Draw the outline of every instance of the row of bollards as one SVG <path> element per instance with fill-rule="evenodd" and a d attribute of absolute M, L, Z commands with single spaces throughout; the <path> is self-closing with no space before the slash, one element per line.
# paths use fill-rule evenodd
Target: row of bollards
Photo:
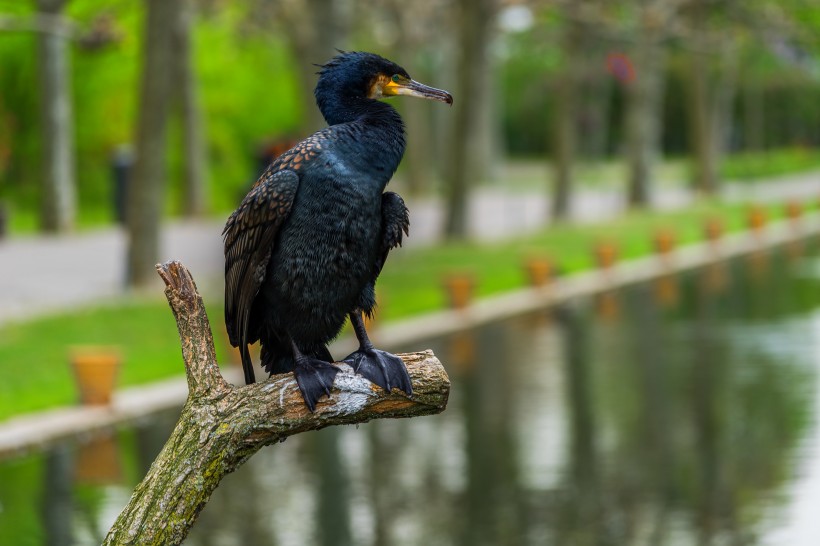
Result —
<path fill-rule="evenodd" d="M 475 276 L 469 272 L 447 274 L 444 279 L 443 284 L 449 307 L 458 310 L 467 308 L 473 300 L 477 283 Z M 530 287 L 539 288 L 546 286 L 556 273 L 556 265 L 546 256 L 532 256 L 524 260 L 522 267 Z M 620 258 L 620 252 L 617 244 L 611 240 L 600 240 L 593 245 L 592 251 L 595 264 L 599 269 L 606 270 L 614 266 Z M 667 227 L 657 228 L 653 235 L 652 242 L 655 253 L 662 259 L 668 259 L 678 246 L 677 233 L 672 229 Z M 746 212 L 746 226 L 756 237 L 760 237 L 769 220 L 765 207 L 754 204 L 749 206 Z M 725 225 L 722 219 L 716 216 L 710 216 L 704 220 L 703 233 L 705 240 L 716 246 L 725 233 Z M 785 204 L 785 217 L 796 226 L 803 213 L 803 208 L 797 201 L 791 200 Z"/>
<path fill-rule="evenodd" d="M 80 403 L 90 405 L 110 405 L 122 359 L 120 351 L 117 347 L 79 347 L 71 351 L 71 364 L 78 387 Z M 470 271 L 447 274 L 443 279 L 447 307 L 456 310 L 463 310 L 469 307 L 474 299 L 478 281 Z M 539 289 L 547 287 L 558 271 L 556 264 L 545 255 L 528 256 L 521 265 L 529 286 Z M 613 240 L 600 240 L 592 248 L 594 262 L 599 269 L 606 270 L 613 267 L 618 262 L 620 255 L 618 246 Z M 678 245 L 677 233 L 672 228 L 665 227 L 656 229 L 651 239 L 655 253 L 662 259 L 668 259 Z M 751 205 L 746 211 L 746 224 L 750 231 L 759 238 L 768 220 L 766 211 L 761 205 Z M 716 246 L 726 230 L 721 218 L 713 216 L 704 220 L 703 231 L 704 238 Z M 677 290 L 671 277 L 665 276 L 656 281 L 656 288 L 661 302 L 670 302 L 677 300 Z M 617 306 L 614 293 L 606 292 L 598 296 L 598 302 L 604 315 L 613 313 Z M 786 218 L 796 226 L 804 210 L 798 202 L 789 200 L 784 209 Z M 234 350 L 230 358 L 236 363 L 240 362 L 238 351 Z"/>

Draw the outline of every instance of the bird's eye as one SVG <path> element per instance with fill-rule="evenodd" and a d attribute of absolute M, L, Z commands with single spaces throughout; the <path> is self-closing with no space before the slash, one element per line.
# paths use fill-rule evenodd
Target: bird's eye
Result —
<path fill-rule="evenodd" d="M 391 79 L 394 83 L 398 83 L 400 79 L 400 77 L 398 74 L 394 74 Z"/>

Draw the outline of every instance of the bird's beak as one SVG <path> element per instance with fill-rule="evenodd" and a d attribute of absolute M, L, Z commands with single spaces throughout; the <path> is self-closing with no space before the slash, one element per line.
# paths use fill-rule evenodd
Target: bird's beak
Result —
<path fill-rule="evenodd" d="M 383 95 L 390 96 L 400 95 L 411 96 L 443 102 L 449 105 L 453 104 L 453 98 L 448 92 L 425 85 L 411 79 L 401 79 L 397 81 L 390 80 L 383 88 Z"/>

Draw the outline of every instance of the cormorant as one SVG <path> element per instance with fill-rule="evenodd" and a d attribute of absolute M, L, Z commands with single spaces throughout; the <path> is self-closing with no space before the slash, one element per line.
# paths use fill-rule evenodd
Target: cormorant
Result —
<path fill-rule="evenodd" d="M 399 164 L 405 149 L 404 125 L 396 109 L 378 99 L 404 94 L 453 104 L 450 93 L 414 82 L 404 68 L 375 54 L 363 52 L 342 52 L 321 67 L 315 93 L 316 103 L 329 126 L 295 145 L 268 166 L 234 213 L 228 219 L 223 232 L 225 259 L 225 321 L 231 344 L 240 349 L 246 384 L 256 381 L 247 345 L 261 341 L 261 364 L 270 375 L 293 371 L 305 402 L 312 412 L 320 396 L 329 393 L 338 369 L 325 345 L 337 336 L 348 316 L 361 346 L 344 360 L 358 373 L 388 391 L 394 387 L 412 395 L 411 381 L 402 361 L 395 355 L 376 349 L 366 335 L 362 314 L 371 314 L 375 306 L 375 283 L 390 250 L 400 244 L 409 227 L 408 211 L 400 195 L 383 191 Z"/>

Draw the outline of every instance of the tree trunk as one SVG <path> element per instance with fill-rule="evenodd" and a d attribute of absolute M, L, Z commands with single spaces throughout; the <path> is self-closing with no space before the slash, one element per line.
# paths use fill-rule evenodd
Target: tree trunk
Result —
<path fill-rule="evenodd" d="M 191 32 L 194 7 L 191 0 L 179 0 L 182 4 L 182 12 L 175 35 L 177 63 L 176 70 L 176 77 L 179 84 L 179 98 L 182 121 L 182 133 L 184 157 L 183 170 L 182 213 L 188 217 L 200 216 L 207 210 L 207 182 L 206 175 L 207 159 L 195 66 L 193 53 Z"/>
<path fill-rule="evenodd" d="M 331 399 L 321 401 L 313 413 L 307 410 L 292 374 L 280 375 L 263 382 L 236 387 L 228 384 L 221 375 L 216 361 L 210 325 L 202 300 L 188 271 L 178 262 L 170 262 L 156 267 L 167 286 L 166 295 L 177 322 L 190 392 L 182 413 L 171 436 L 105 538 L 105 545 L 142 544 L 180 544 L 222 478 L 239 467 L 264 446 L 281 442 L 292 435 L 333 425 L 361 423 L 378 418 L 410 417 L 435 414 L 445 410 L 449 393 L 449 378 L 431 351 L 402 355 L 411 378 L 414 393 L 411 399 L 396 391 L 386 393 L 344 365 L 335 380 Z"/>
<path fill-rule="evenodd" d="M 132 286 L 145 286 L 153 277 L 152 268 L 159 260 L 160 229 L 165 187 L 167 124 L 171 93 L 174 56 L 168 54 L 174 47 L 173 36 L 181 15 L 181 3 L 177 1 L 146 0 L 147 12 L 144 35 L 142 80 L 138 113 L 136 144 L 136 158 L 128 190 L 128 204 L 127 219 L 129 239 L 127 269 L 128 283 Z"/>
<path fill-rule="evenodd" d="M 567 17 L 563 39 L 564 65 L 562 72 L 557 79 L 555 99 L 553 171 L 553 191 L 551 211 L 552 222 L 564 221 L 569 217 L 571 204 L 571 189 L 577 142 L 579 75 L 579 65 L 583 62 L 581 58 L 582 30 L 576 19 L 577 3 L 570 3 L 566 9 L 571 10 Z"/>
<path fill-rule="evenodd" d="M 347 44 L 350 25 L 348 7 L 338 0 L 302 0 L 279 4 L 279 15 L 284 21 L 288 40 L 297 62 L 298 79 L 302 90 L 301 97 L 305 97 L 303 107 L 303 120 L 301 126 L 303 134 L 308 135 L 327 125 L 313 100 L 313 92 L 317 79 L 316 73 L 318 69 L 313 65 L 326 62 L 335 54 L 337 48 L 344 49 Z"/>
<path fill-rule="evenodd" d="M 433 133 L 430 121 L 430 105 L 427 101 L 413 100 L 408 100 L 403 103 L 403 115 L 408 129 L 407 134 L 407 146 L 403 162 L 407 189 L 410 196 L 420 196 L 427 192 L 431 186 L 430 181 L 433 171 L 431 163 L 431 158 L 433 154 L 431 138 Z"/>
<path fill-rule="evenodd" d="M 718 170 L 725 154 L 731 147 L 734 124 L 734 107 L 737 95 L 738 77 L 738 43 L 731 37 L 723 46 L 721 53 L 721 64 L 717 78 L 716 89 L 713 99 L 714 119 L 713 131 L 716 144 L 716 163 Z M 719 172 L 717 183 L 720 183 Z"/>
<path fill-rule="evenodd" d="M 554 132 L 553 177 L 553 192 L 551 204 L 551 221 L 560 222 L 569 218 L 571 190 L 576 143 L 576 121 L 575 112 L 576 98 L 574 94 L 577 90 L 569 80 L 568 74 L 564 73 L 557 83 L 555 98 Z"/>
<path fill-rule="evenodd" d="M 744 136 L 744 144 L 746 149 L 756 151 L 766 149 L 765 130 L 765 91 L 762 82 L 749 81 L 745 84 L 743 96 Z"/>
<path fill-rule="evenodd" d="M 661 114 L 664 75 L 663 70 L 664 51 L 660 39 L 653 30 L 645 29 L 637 36 L 632 58 L 636 74 L 635 79 L 627 85 L 625 121 L 626 125 L 626 144 L 628 171 L 628 202 L 631 207 L 644 207 L 650 203 L 650 186 L 653 166 L 656 162 L 660 144 Z"/>
<path fill-rule="evenodd" d="M 589 51 L 584 68 L 584 75 L 583 86 L 589 90 L 584 96 L 585 102 L 583 108 L 583 122 L 579 124 L 581 137 L 578 143 L 581 148 L 579 151 L 585 158 L 597 161 L 604 159 L 608 154 L 610 149 L 610 119 L 612 107 L 613 89 L 613 79 L 600 77 L 599 59 L 606 57 L 606 51 L 597 44 L 593 43 L 587 45 Z"/>
<path fill-rule="evenodd" d="M 715 196 L 720 188 L 719 167 L 723 153 L 727 146 L 731 124 L 736 72 L 736 54 L 735 45 L 731 33 L 727 33 L 719 42 L 719 62 L 715 63 L 712 59 L 715 55 L 698 52 L 691 52 L 690 102 L 692 126 L 690 134 L 693 157 L 693 175 L 692 186 L 696 193 Z M 706 24 L 706 7 L 703 0 L 698 0 L 691 5 L 690 15 L 692 28 L 704 28 Z"/>
<path fill-rule="evenodd" d="M 501 175 L 501 163 L 504 147 L 500 122 L 498 103 L 498 79 L 496 71 L 497 61 L 491 53 L 490 46 L 494 35 L 491 23 L 493 15 L 487 15 L 490 20 L 487 24 L 486 37 L 487 42 L 483 68 L 479 71 L 479 83 L 477 88 L 469 91 L 476 94 L 477 110 L 474 114 L 478 116 L 476 131 L 471 136 L 471 155 L 473 159 L 470 163 L 473 167 L 469 174 L 470 179 L 480 182 L 492 182 L 498 180 Z"/>
<path fill-rule="evenodd" d="M 40 31 L 38 35 L 38 60 L 41 126 L 43 147 L 42 174 L 41 229 L 46 232 L 65 232 L 74 228 L 76 212 L 76 197 L 74 133 L 68 46 L 66 36 L 58 32 Z M 37 9 L 44 14 L 59 16 L 65 4 L 65 0 L 37 0 Z"/>
<path fill-rule="evenodd" d="M 707 60 L 702 53 L 696 52 L 691 54 L 690 89 L 690 95 L 692 128 L 690 134 L 693 156 L 692 186 L 697 193 L 711 195 L 715 194 L 717 190 L 717 147 L 714 118 L 712 109 L 713 101 L 711 100 Z"/>
<path fill-rule="evenodd" d="M 482 93 L 480 89 L 483 79 L 482 74 L 488 67 L 489 45 L 492 25 L 496 8 L 496 0 L 459 0 L 460 16 L 458 26 L 458 40 L 461 56 L 457 70 L 457 81 L 453 130 L 451 160 L 451 169 L 448 178 L 446 206 L 445 235 L 448 239 L 464 239 L 467 234 L 467 214 L 471 173 L 471 166 L 478 160 L 471 154 L 473 138 L 480 126 L 480 113 Z"/>

